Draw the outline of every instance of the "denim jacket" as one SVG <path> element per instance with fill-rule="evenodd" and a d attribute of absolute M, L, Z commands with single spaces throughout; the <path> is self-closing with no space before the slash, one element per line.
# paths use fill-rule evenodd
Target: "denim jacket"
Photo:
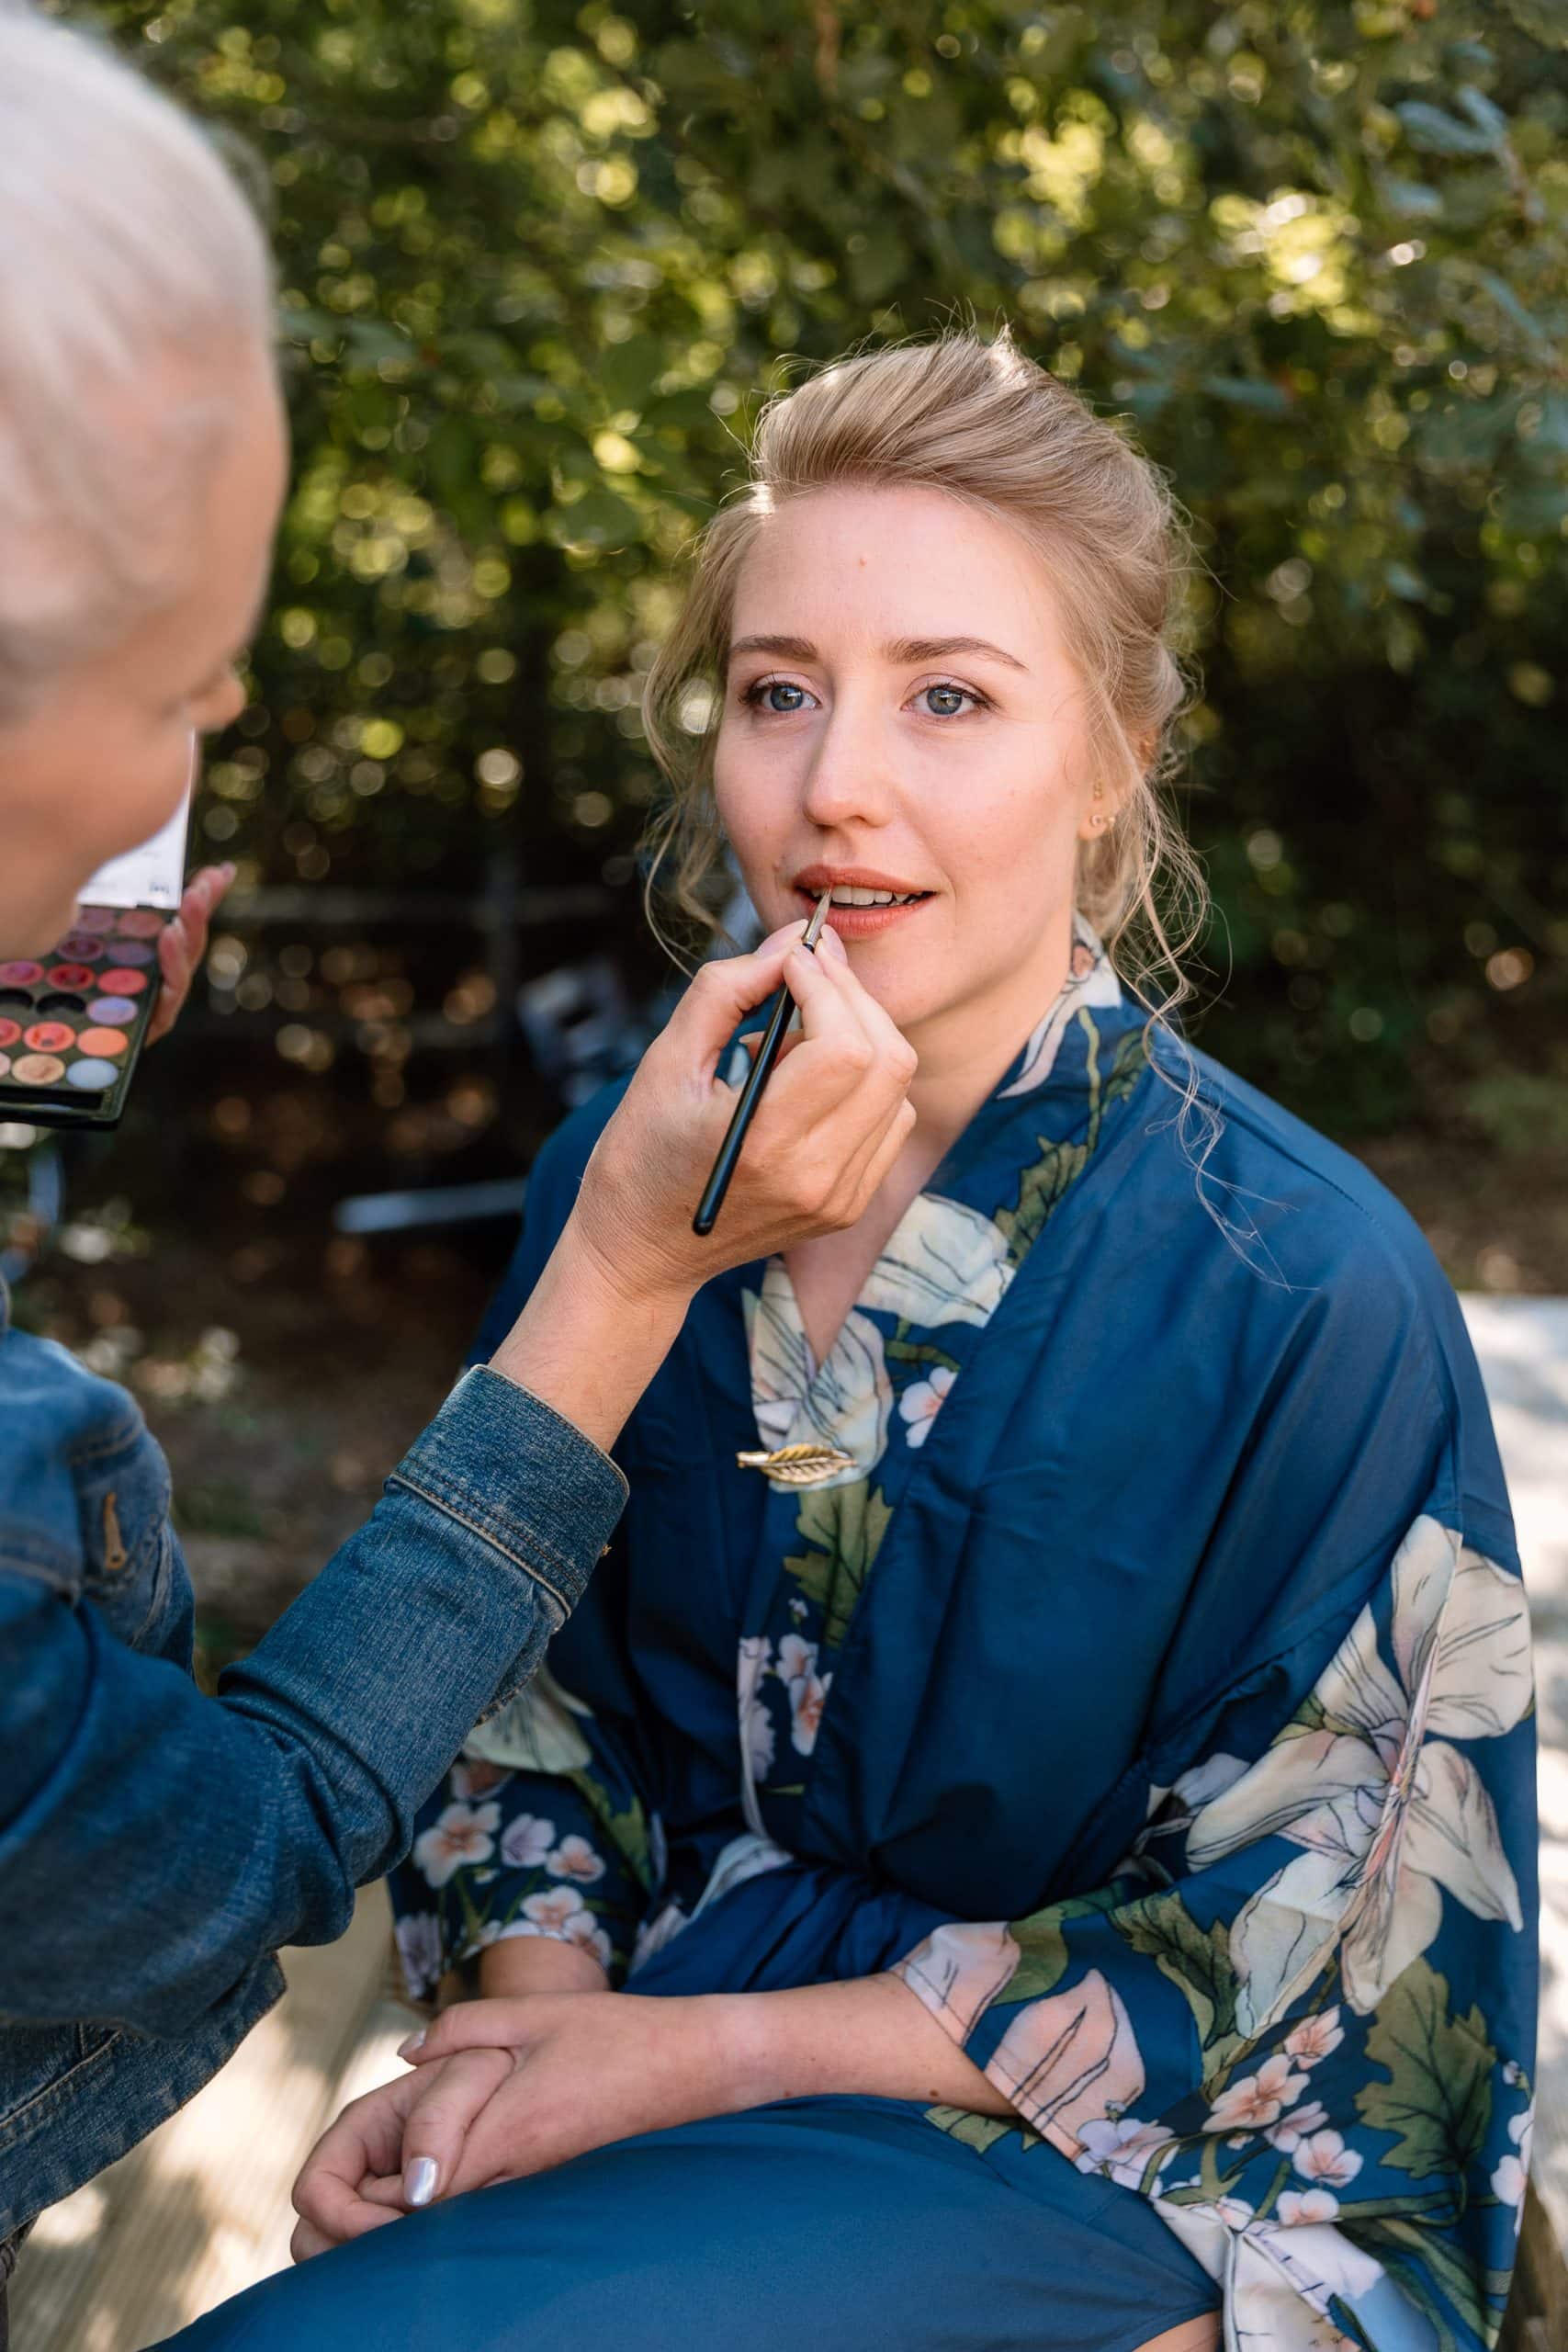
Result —
<path fill-rule="evenodd" d="M 347 1927 L 356 1885 L 381 1876 L 408 1849 L 413 1816 L 476 1723 L 517 1693 L 580 1596 L 620 1513 L 627 1489 L 609 1458 L 541 1401 L 487 1369 L 470 1370 L 388 1482 L 378 1509 L 210 1698 L 191 1680 L 192 1589 L 170 1521 L 167 1467 L 132 1398 L 52 1344 L 14 1331 L 0 1284 L 0 2250 L 15 2231 L 130 2149 L 212 2076 L 282 1991 L 277 1946 L 334 1939 Z"/>

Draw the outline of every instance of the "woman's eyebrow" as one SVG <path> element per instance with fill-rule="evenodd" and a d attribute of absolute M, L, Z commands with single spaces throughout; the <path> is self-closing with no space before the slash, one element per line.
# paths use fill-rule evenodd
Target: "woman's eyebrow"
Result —
<path fill-rule="evenodd" d="M 813 662 L 818 658 L 818 648 L 810 641 L 801 638 L 784 635 L 754 635 L 734 640 L 728 650 L 728 659 L 732 660 L 741 653 L 759 652 L 803 662 Z"/>
<path fill-rule="evenodd" d="M 991 658 L 1021 672 L 1026 672 L 1027 665 L 1001 648 L 989 641 L 968 636 L 955 636 L 947 638 L 907 639 L 890 643 L 884 648 L 885 658 L 894 666 L 908 666 L 957 656 L 976 654 Z"/>

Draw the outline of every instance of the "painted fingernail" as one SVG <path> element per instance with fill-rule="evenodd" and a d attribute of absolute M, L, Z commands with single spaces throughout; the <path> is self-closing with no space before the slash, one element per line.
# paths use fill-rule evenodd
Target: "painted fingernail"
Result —
<path fill-rule="evenodd" d="M 408 2204 L 417 2208 L 426 2204 L 434 2198 L 438 2179 L 438 2167 L 434 2159 L 421 2157 L 414 2160 L 406 2167 L 403 2180 L 404 2195 Z"/>
<path fill-rule="evenodd" d="M 423 2029 L 412 2034 L 399 2045 L 398 2054 L 407 2060 L 423 2046 L 426 2039 L 426 2030 Z"/>

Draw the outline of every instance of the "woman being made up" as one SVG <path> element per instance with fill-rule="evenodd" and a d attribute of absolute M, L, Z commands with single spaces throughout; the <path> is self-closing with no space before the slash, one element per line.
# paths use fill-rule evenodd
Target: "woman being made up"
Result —
<path fill-rule="evenodd" d="M 1182 688 L 1168 641 L 1181 550 L 1161 481 L 1124 438 L 1010 345 L 955 335 L 829 368 L 766 412 L 749 485 L 709 529 L 688 605 L 650 684 L 650 731 L 674 782 L 687 896 L 727 839 L 767 926 L 801 915 L 829 884 L 852 967 L 918 1053 L 910 1138 L 856 1227 L 713 1279 L 618 1446 L 633 1491 L 610 1559 L 548 1653 L 549 1675 L 468 1743 L 393 1883 L 399 1939 L 416 1996 L 457 1970 L 479 1996 L 446 2008 L 402 2079 L 351 2107 L 319 2146 L 297 2188 L 300 2267 L 196 2325 L 179 2345 L 321 2350 L 351 2330 L 383 2352 L 634 2341 L 647 2352 L 1009 2346 L 1059 2352 L 1202 2352 L 1219 2341 L 1290 2352 L 1480 2352 L 1506 2293 L 1529 2147 L 1534 1994 L 1530 1688 L 1526 1613 L 1496 1449 L 1456 1301 L 1412 1223 L 1360 1167 L 1148 1017 L 1172 986 L 1160 869 L 1187 866 L 1156 789 Z M 538 1278 L 617 1089 L 570 1117 L 542 1156 L 496 1332 Z M 714 704 L 695 752 L 674 725 L 705 684 Z"/>

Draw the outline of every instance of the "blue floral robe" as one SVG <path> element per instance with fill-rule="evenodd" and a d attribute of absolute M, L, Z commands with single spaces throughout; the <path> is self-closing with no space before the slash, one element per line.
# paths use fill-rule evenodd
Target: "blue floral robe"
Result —
<path fill-rule="evenodd" d="M 1201 1056 L 1194 1058 L 1219 1135 L 1181 1106 L 1182 1057 L 1145 1030 L 1082 925 L 1066 988 L 896 1231 L 825 1363 L 815 1365 L 783 1263 L 746 1267 L 708 1283 L 618 1449 L 633 1494 L 612 1554 L 530 1693 L 479 1731 L 429 1807 L 393 1893 L 412 1992 L 511 1934 L 581 1941 L 637 1992 L 761 1989 L 893 1968 L 1011 2103 L 1015 2120 L 871 2099 L 802 2103 L 840 2111 L 838 2160 L 820 2168 L 821 2216 L 894 2177 L 893 2126 L 916 2132 L 931 2200 L 907 2177 L 850 2267 L 877 2267 L 889 2343 L 1132 2347 L 1193 2311 L 1222 2306 L 1232 2352 L 1476 2352 L 1494 2342 L 1511 2267 L 1529 2154 L 1535 1973 L 1530 1676 L 1525 1606 L 1489 1415 L 1455 1300 L 1413 1225 L 1362 1169 Z M 788 2174 L 780 2124 L 795 2105 L 656 2136 L 661 2165 L 615 2209 L 657 2218 L 673 2147 L 722 2136 L 733 2205 L 708 2214 L 719 2246 Z M 500 1339 L 552 1247 L 614 1092 L 570 1119 L 538 1162 L 522 1248 L 480 1346 Z M 950 2250 L 948 2306 L 920 2267 L 938 2208 L 951 2225 L 978 2181 L 1007 2184 L 981 2227 L 983 2287 Z M 516 2188 L 511 2219 L 563 2230 L 602 2174 L 592 2157 Z M 826 2256 L 812 2327 L 829 2345 L 858 2336 Z M 820 1484 L 788 1485 L 790 1448 L 843 1458 Z M 358 2288 L 424 2215 L 356 2248 Z M 676 2340 L 774 2342 L 753 2326 Z M 785 1456 L 769 1475 L 736 1464 L 757 1448 Z"/>

